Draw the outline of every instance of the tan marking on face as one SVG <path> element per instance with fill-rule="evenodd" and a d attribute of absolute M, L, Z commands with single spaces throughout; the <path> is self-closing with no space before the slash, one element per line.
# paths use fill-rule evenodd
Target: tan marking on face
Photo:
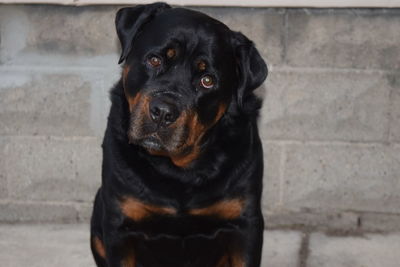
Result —
<path fill-rule="evenodd" d="M 186 142 L 186 146 L 192 146 L 193 148 L 191 152 L 187 154 L 183 155 L 176 155 L 171 157 L 171 159 L 176 166 L 185 168 L 192 162 L 199 157 L 201 151 L 200 146 L 202 138 L 208 129 L 215 125 L 221 118 L 225 112 L 227 107 L 226 103 L 220 103 L 216 116 L 213 122 L 209 125 L 205 125 L 200 122 L 199 118 L 197 113 L 191 114 L 188 120 L 188 127 L 190 130 L 189 136 Z"/>
<path fill-rule="evenodd" d="M 182 155 L 172 155 L 169 153 L 165 151 L 158 151 L 149 149 L 148 152 L 152 155 L 158 156 L 162 156 L 169 157 L 175 166 L 183 168 L 186 168 L 191 162 L 197 158 L 198 158 L 199 152 L 199 151 L 193 149 L 190 153 Z"/>
<path fill-rule="evenodd" d="M 140 112 L 141 112 L 143 116 L 145 116 L 149 117 L 149 108 L 151 99 L 150 97 L 145 95 L 146 96 L 141 97 L 140 100 L 141 104 L 140 108 Z"/>
<path fill-rule="evenodd" d="M 176 50 L 172 48 L 171 48 L 167 50 L 166 54 L 168 58 L 172 58 L 175 57 L 176 53 Z"/>
<path fill-rule="evenodd" d="M 201 71 L 205 71 L 207 66 L 205 62 L 203 61 L 199 61 L 197 65 L 198 70 Z"/>
<path fill-rule="evenodd" d="M 186 140 L 184 145 L 176 152 L 171 154 L 170 157 L 173 163 L 177 166 L 183 168 L 187 167 L 189 164 L 199 157 L 200 151 L 200 145 L 201 139 L 205 133 L 208 127 L 200 122 L 199 118 L 197 113 L 190 111 L 184 113 L 186 125 L 189 129 L 189 134 Z M 189 153 L 182 153 L 182 149 L 183 150 L 188 147 L 193 147 Z"/>
<path fill-rule="evenodd" d="M 103 242 L 96 236 L 95 236 L 92 241 L 94 246 L 94 248 L 97 253 L 101 258 L 105 259 L 106 257 L 106 253 Z"/>
<path fill-rule="evenodd" d="M 207 207 L 189 210 L 189 214 L 197 216 L 215 216 L 224 219 L 235 219 L 239 217 L 242 213 L 245 205 L 245 201 L 243 199 L 237 198 L 238 199 L 223 200 L 215 203 Z"/>
<path fill-rule="evenodd" d="M 139 92 L 129 103 L 131 115 L 130 126 L 129 125 L 128 135 L 129 143 L 135 143 L 135 140 L 141 136 L 142 134 L 142 125 L 146 119 L 149 115 L 149 105 L 150 99 L 147 95 L 142 96 Z"/>
<path fill-rule="evenodd" d="M 215 118 L 214 123 L 215 124 L 220 120 L 225 113 L 227 108 L 227 104 L 223 103 L 221 103 L 218 108 L 217 114 Z"/>
<path fill-rule="evenodd" d="M 120 207 L 123 214 L 128 217 L 135 221 L 140 221 L 150 216 L 155 215 L 174 215 L 177 213 L 176 209 L 170 207 L 166 207 L 149 204 L 143 202 L 135 198 L 131 197 L 124 197 L 120 203 Z"/>
<path fill-rule="evenodd" d="M 126 95 L 127 101 L 128 101 L 129 107 L 130 112 L 134 112 L 133 111 L 139 102 L 141 100 L 142 96 L 140 93 L 138 93 L 133 97 L 129 95 Z"/>
<path fill-rule="evenodd" d="M 123 69 L 122 79 L 123 81 L 124 88 L 126 88 L 126 82 L 128 74 L 130 70 L 130 66 L 129 65 L 125 65 Z"/>
<path fill-rule="evenodd" d="M 125 65 L 122 76 L 124 92 L 129 105 L 130 112 L 132 112 L 141 99 L 144 98 L 142 94 L 138 93 L 137 93 L 133 96 L 128 92 L 128 88 L 126 83 L 128 74 L 130 70 L 130 66 L 129 65 Z"/>
<path fill-rule="evenodd" d="M 193 161 L 199 157 L 200 151 L 196 150 L 198 149 L 193 149 L 192 152 L 184 156 L 172 156 L 171 159 L 174 165 L 178 167 L 185 168 L 189 166 Z"/>

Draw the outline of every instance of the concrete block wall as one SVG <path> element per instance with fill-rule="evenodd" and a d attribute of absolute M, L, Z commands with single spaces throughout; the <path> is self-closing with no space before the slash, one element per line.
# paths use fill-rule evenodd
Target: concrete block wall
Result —
<path fill-rule="evenodd" d="M 233 29 L 241 31 L 254 40 L 270 68 L 268 80 L 259 92 L 265 98 L 260 121 L 260 129 L 264 145 L 265 167 L 263 208 L 268 228 L 307 228 L 350 230 L 387 231 L 400 229 L 400 33 L 400 9 L 272 9 L 238 8 L 196 8 L 223 21 Z M 88 220 L 93 197 L 100 182 L 101 150 L 100 146 L 109 107 L 108 90 L 119 77 L 120 69 L 117 64 L 119 49 L 113 22 L 117 6 L 70 7 L 43 5 L 0 5 L 0 222 L 75 222 Z"/>

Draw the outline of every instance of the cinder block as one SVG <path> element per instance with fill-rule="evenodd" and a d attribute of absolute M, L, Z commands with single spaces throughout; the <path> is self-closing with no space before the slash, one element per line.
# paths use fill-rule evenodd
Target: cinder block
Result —
<path fill-rule="evenodd" d="M 376 231 L 389 232 L 400 231 L 400 214 L 395 214 L 381 213 L 378 211 L 375 213 L 363 213 L 360 217 L 360 221 L 362 229 L 368 231 Z"/>
<path fill-rule="evenodd" d="M 1 38 L 0 47 L 0 64 L 3 64 L 8 61 L 12 59 L 22 51 L 26 46 L 26 37 L 27 35 L 29 22 L 25 13 L 19 6 L 11 5 L 6 5 L 2 4 L 0 10 L 0 40 Z"/>
<path fill-rule="evenodd" d="M 400 41 L 400 14 L 398 10 L 390 11 L 374 11 L 364 12 L 356 10 L 334 10 L 314 12 L 309 10 L 304 11 L 293 11 L 289 13 L 288 27 L 287 62 L 291 66 L 354 68 L 364 69 L 368 68 L 377 69 L 400 69 L 400 48 L 398 44 Z"/>
<path fill-rule="evenodd" d="M 388 76 L 389 81 L 392 86 L 393 87 L 391 96 L 390 113 L 391 117 L 390 126 L 390 141 L 400 142 L 400 73 L 396 73 L 398 74 L 393 74 Z"/>
<path fill-rule="evenodd" d="M 38 53 L 44 56 L 55 54 L 78 55 L 88 57 L 117 53 L 119 47 L 115 30 L 114 20 L 117 7 L 113 6 L 73 7 L 45 5 L 38 6 L 2 6 L 3 12 L 7 17 L 3 20 L 13 21 L 15 16 L 19 13 L 20 24 L 14 23 L 7 23 L 4 30 L 7 34 L 3 36 L 2 41 L 4 40 L 6 45 L 3 49 L 9 49 L 13 50 L 11 40 L 7 40 L 16 35 L 20 36 L 18 45 L 23 47 L 19 47 L 19 52 L 28 53 Z M 13 32 L 22 28 L 24 36 Z"/>
<path fill-rule="evenodd" d="M 111 104 L 110 99 L 109 93 L 112 87 L 117 83 L 121 76 L 121 71 L 119 67 L 115 68 L 115 69 L 107 71 L 94 73 L 91 75 L 84 74 L 88 82 L 89 80 L 92 87 L 90 98 L 91 107 L 90 114 L 90 127 L 93 132 L 95 136 L 102 138 L 106 129 L 107 121 Z"/>
<path fill-rule="evenodd" d="M 274 209 L 279 203 L 280 191 L 281 190 L 280 185 L 281 172 L 280 168 L 281 166 L 281 161 L 282 149 L 280 145 L 275 143 L 269 142 L 263 142 L 264 158 L 264 167 L 263 190 L 262 208 L 264 212 L 265 211 Z"/>
<path fill-rule="evenodd" d="M 94 267 L 95 265 L 90 251 L 89 240 L 89 229 L 88 225 L 1 225 L 0 228 L 0 259 L 2 266 L 13 267 L 29 266 L 32 267 L 49 267 L 53 266 L 62 267 Z"/>
<path fill-rule="evenodd" d="M 9 187 L 9 196 L 14 199 L 52 201 L 93 201 L 95 193 L 99 186 L 101 181 L 101 148 L 100 141 L 96 138 L 57 138 L 35 137 L 7 137 L 5 146 L 0 152 L 0 157 L 5 159 L 5 168 L 2 170 L 7 179 Z"/>
<path fill-rule="evenodd" d="M 318 210 L 369 211 L 375 211 L 391 213 L 400 213 L 400 186 L 398 182 L 400 170 L 400 147 L 381 145 L 345 144 L 293 144 L 286 147 L 286 158 L 284 174 L 283 205 L 286 209 L 293 210 L 311 209 Z"/>
<path fill-rule="evenodd" d="M 77 221 L 77 212 L 73 205 L 69 204 L 57 203 L 31 202 L 0 202 L 0 222 L 12 223 L 21 222 L 51 222 L 62 223 L 60 222 L 68 223 Z"/>
<path fill-rule="evenodd" d="M 265 85 L 266 93 L 262 111 L 261 127 L 265 132 L 265 138 L 271 139 L 310 140 L 372 141 L 386 141 L 389 124 L 389 102 L 391 86 L 386 75 L 375 73 L 353 72 L 309 72 L 298 70 L 300 71 L 273 71 Z"/>
<path fill-rule="evenodd" d="M 300 232 L 288 231 L 265 231 L 264 235 L 263 254 L 261 266 L 264 267 L 294 267 L 298 266 L 300 246 L 301 246 L 302 235 Z"/>
<path fill-rule="evenodd" d="M 2 82 L 0 85 L 0 134 L 7 135 L 59 135 L 63 136 L 78 135 L 93 135 L 93 131 L 90 126 L 91 120 L 91 90 L 102 90 L 98 88 L 92 88 L 91 82 L 79 75 L 71 74 L 27 74 L 23 72 L 5 72 L 0 75 Z"/>
<path fill-rule="evenodd" d="M 207 14 L 223 22 L 233 30 L 242 32 L 244 34 L 255 43 L 257 48 L 269 66 L 281 64 L 283 58 L 284 48 L 284 12 L 278 9 L 270 9 L 238 8 L 199 8 L 198 10 Z"/>
<path fill-rule="evenodd" d="M 87 203 L 82 203 L 76 204 L 76 206 L 78 213 L 78 222 L 89 223 L 90 221 L 93 209 L 94 198 L 94 194 L 93 196 L 93 200 L 91 202 Z"/>
<path fill-rule="evenodd" d="M 399 249 L 400 251 L 400 234 L 396 233 L 392 233 L 387 235 L 374 234 L 370 234 L 359 237 L 342 237 L 328 236 L 318 233 L 316 234 L 312 234 L 310 240 L 310 254 L 307 266 L 312 267 L 346 267 L 350 266 L 355 267 L 374 267 L 378 266 L 393 267 L 399 266 L 400 258 Z"/>

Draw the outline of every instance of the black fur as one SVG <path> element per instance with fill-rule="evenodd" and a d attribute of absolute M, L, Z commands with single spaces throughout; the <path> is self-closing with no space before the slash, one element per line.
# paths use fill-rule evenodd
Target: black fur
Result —
<path fill-rule="evenodd" d="M 263 225 L 260 203 L 262 190 L 263 154 L 256 122 L 261 102 L 252 92 L 262 84 L 267 74 L 267 67 L 254 46 L 243 34 L 231 31 L 223 24 L 201 13 L 180 8 L 171 8 L 163 2 L 119 10 L 116 19 L 117 32 L 122 46 L 121 62 L 125 61 L 126 76 L 119 81 L 111 91 L 111 107 L 103 145 L 102 185 L 96 196 L 91 223 L 91 246 L 97 266 L 125 266 L 148 267 L 168 266 L 181 267 L 256 267 L 260 265 Z M 139 94 L 170 103 L 178 115 L 195 113 L 198 117 L 197 123 L 207 126 L 197 145 L 198 153 L 182 166 L 173 161 L 173 156 L 186 158 L 196 148 L 186 144 L 189 133 L 196 125 L 181 124 L 174 128 L 159 125 L 147 115 L 148 110 L 139 107 L 143 101 L 131 108 L 128 100 Z M 142 219 L 136 221 L 122 212 L 121 204 L 124 198 L 131 197 L 147 205 L 170 208 L 175 212 L 166 214 L 154 212 Z M 189 213 L 194 210 L 209 207 L 220 201 L 241 199 L 245 203 L 240 215 L 233 218 L 222 218 L 218 212 L 229 214 L 228 210 L 218 210 L 212 214 L 196 216 Z M 211 90 L 201 87 L 198 82 L 205 75 L 211 75 L 215 84 Z M 154 67 L 149 65 L 149 58 L 155 55 L 162 60 L 161 66 Z M 197 69 L 197 60 L 206 61 L 207 71 Z M 173 48 L 176 54 L 172 59 L 164 56 L 168 48 Z M 221 107 L 227 107 L 219 118 Z M 100 253 L 103 245 L 105 257 Z M 95 243 L 95 238 L 99 240 L 101 245 Z M 170 139 L 177 139 L 172 145 Z"/>

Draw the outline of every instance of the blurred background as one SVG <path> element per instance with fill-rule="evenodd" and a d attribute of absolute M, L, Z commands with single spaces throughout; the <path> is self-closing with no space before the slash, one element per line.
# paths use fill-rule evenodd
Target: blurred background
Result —
<path fill-rule="evenodd" d="M 400 260 L 400 140 L 400 11 L 400 1 L 321 1 L 313 0 L 289 1 L 177 1 L 170 4 L 182 4 L 213 16 L 252 39 L 268 64 L 270 72 L 266 82 L 257 92 L 265 98 L 259 125 L 264 147 L 265 164 L 263 208 L 266 224 L 264 267 L 322 267 L 370 267 L 375 266 L 398 267 Z M 119 44 L 115 33 L 114 20 L 116 11 L 129 3 L 147 3 L 152 1 L 126 1 L 88 0 L 64 0 L 22 1 L 0 0 L 0 261 L 2 266 L 94 266 L 89 252 L 88 227 L 93 198 L 101 179 L 101 143 L 109 107 L 108 91 L 119 78 L 121 70 L 117 63 L 119 56 Z"/>

